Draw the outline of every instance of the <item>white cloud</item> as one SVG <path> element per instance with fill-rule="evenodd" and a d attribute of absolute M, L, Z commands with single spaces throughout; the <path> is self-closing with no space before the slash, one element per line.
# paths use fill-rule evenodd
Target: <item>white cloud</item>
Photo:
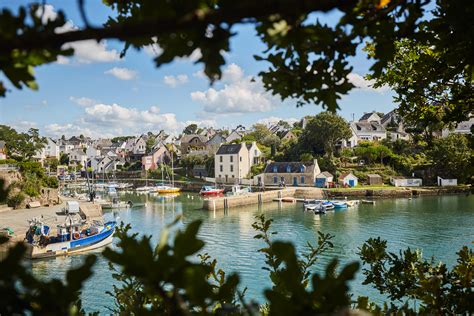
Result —
<path fill-rule="evenodd" d="M 244 72 L 238 65 L 232 64 L 224 68 L 222 81 L 226 84 L 220 89 L 209 88 L 205 91 L 196 91 L 191 93 L 191 99 L 204 104 L 203 111 L 211 113 L 239 113 L 262 112 L 267 112 L 273 110 L 281 101 L 268 93 L 264 88 L 260 79 L 254 79 L 250 76 L 244 76 Z"/>
<path fill-rule="evenodd" d="M 184 84 L 188 82 L 188 76 L 184 74 L 179 74 L 181 75 L 173 76 L 174 75 L 165 76 L 163 82 L 167 85 L 174 88 L 180 85 Z"/>
<path fill-rule="evenodd" d="M 91 137 L 108 137 L 113 135 L 105 135 L 101 133 L 96 130 L 82 127 L 76 124 L 69 123 L 63 124 L 51 123 L 53 124 L 46 125 L 44 129 L 45 129 L 45 134 L 50 137 L 58 138 L 64 135 L 67 137 L 83 135 Z"/>
<path fill-rule="evenodd" d="M 378 88 L 374 88 L 373 86 L 375 82 L 375 80 L 368 80 L 366 79 L 362 76 L 356 73 L 350 73 L 347 77 L 350 82 L 358 89 L 365 91 L 371 91 L 378 92 L 382 93 L 390 90 L 388 86 L 383 86 Z"/>
<path fill-rule="evenodd" d="M 79 63 L 87 63 L 110 62 L 121 60 L 120 59 L 119 53 L 114 49 L 109 50 L 107 46 L 107 41 L 104 40 L 99 42 L 92 40 L 87 40 L 83 41 L 80 41 L 63 45 L 63 48 L 73 48 L 75 61 Z M 40 7 L 36 13 L 37 15 L 42 17 L 42 21 L 45 23 L 49 20 L 53 20 L 57 17 L 57 13 L 53 5 L 46 4 Z M 55 29 L 56 33 L 62 33 L 77 29 L 77 28 L 71 20 L 68 20 L 64 25 Z M 67 64 L 71 62 L 68 58 L 61 56 L 57 60 L 57 64 Z"/>
<path fill-rule="evenodd" d="M 212 119 L 204 119 L 202 120 L 197 121 L 195 120 L 190 120 L 185 122 L 184 125 L 187 126 L 191 124 L 195 124 L 199 127 L 203 128 L 204 127 L 216 127 L 217 125 L 217 124 L 216 120 Z"/>
<path fill-rule="evenodd" d="M 163 53 L 163 49 L 155 42 L 154 44 L 147 45 L 143 47 L 145 53 L 149 55 L 149 56 L 156 57 L 162 54 Z M 181 62 L 195 62 L 201 58 L 202 54 L 200 49 L 195 49 L 189 56 L 181 57 L 176 57 L 175 60 Z"/>
<path fill-rule="evenodd" d="M 105 74 L 108 74 L 112 75 L 121 80 L 132 80 L 137 78 L 137 72 L 133 70 L 127 68 L 113 67 L 113 68 L 106 71 L 105 70 Z"/>
<path fill-rule="evenodd" d="M 270 117 L 264 118 L 257 121 L 256 123 L 264 124 L 268 126 L 278 123 L 281 120 L 288 122 L 291 126 L 292 125 L 297 122 L 301 120 L 300 119 L 294 118 L 284 118 L 272 116 Z"/>
<path fill-rule="evenodd" d="M 102 126 L 108 128 L 127 128 L 132 131 L 142 132 L 149 130 L 158 130 L 162 129 L 169 130 L 177 130 L 183 127 L 182 123 L 178 122 L 174 113 L 160 113 L 160 108 L 153 106 L 146 110 L 141 110 L 134 108 L 123 107 L 117 104 L 113 104 L 109 105 L 105 104 L 95 104 L 94 106 L 85 108 L 85 116 L 83 119 L 84 123 L 96 126 Z"/>
<path fill-rule="evenodd" d="M 95 100 L 85 97 L 76 97 L 72 96 L 68 99 L 71 101 L 75 103 L 80 106 L 87 107 L 91 106 L 97 103 Z"/>

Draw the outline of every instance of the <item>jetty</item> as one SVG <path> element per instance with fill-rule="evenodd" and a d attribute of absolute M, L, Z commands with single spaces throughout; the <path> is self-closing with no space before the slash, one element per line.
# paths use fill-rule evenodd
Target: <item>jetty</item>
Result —
<path fill-rule="evenodd" d="M 279 201 L 286 198 L 293 198 L 298 200 L 311 199 L 319 199 L 323 198 L 323 192 L 321 189 L 313 187 L 293 187 L 281 189 L 259 192 L 253 192 L 241 195 L 233 196 L 212 197 L 204 200 L 203 203 L 203 209 L 211 211 L 216 210 L 223 210 L 227 209 L 253 205 L 260 205 L 266 203 L 274 202 L 274 200 Z"/>

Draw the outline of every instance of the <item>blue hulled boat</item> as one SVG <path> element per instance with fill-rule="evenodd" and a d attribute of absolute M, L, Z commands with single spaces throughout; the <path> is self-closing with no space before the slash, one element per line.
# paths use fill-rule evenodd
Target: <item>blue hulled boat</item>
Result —
<path fill-rule="evenodd" d="M 109 221 L 104 223 L 97 221 L 90 223 L 85 222 L 81 220 L 77 221 L 73 220 L 72 216 L 68 215 L 64 224 L 57 225 L 57 234 L 51 235 L 50 227 L 44 224 L 42 220 L 36 219 L 30 220 L 30 227 L 27 232 L 25 237 L 28 247 L 28 256 L 33 259 L 60 256 L 83 252 L 99 248 L 107 245 L 112 242 L 116 225 L 116 221 Z"/>

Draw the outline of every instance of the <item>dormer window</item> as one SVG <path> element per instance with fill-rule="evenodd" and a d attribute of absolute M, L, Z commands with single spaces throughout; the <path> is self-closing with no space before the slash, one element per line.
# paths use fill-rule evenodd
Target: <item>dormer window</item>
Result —
<path fill-rule="evenodd" d="M 273 166 L 273 173 L 277 173 L 278 172 L 277 167 L 278 166 Z"/>
<path fill-rule="evenodd" d="M 300 168 L 300 172 L 303 173 L 305 172 L 306 167 L 303 165 L 301 165 Z"/>
<path fill-rule="evenodd" d="M 286 170 L 287 173 L 290 173 L 291 172 L 291 168 L 290 165 L 287 165 Z"/>

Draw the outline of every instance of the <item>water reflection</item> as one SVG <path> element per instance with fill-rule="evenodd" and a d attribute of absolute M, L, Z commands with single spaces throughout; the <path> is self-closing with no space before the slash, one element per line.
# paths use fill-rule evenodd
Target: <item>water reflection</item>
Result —
<path fill-rule="evenodd" d="M 474 197 L 458 196 L 430 197 L 414 199 L 379 200 L 375 205 L 362 204 L 354 208 L 329 212 L 324 215 L 316 215 L 303 211 L 301 204 L 272 203 L 263 205 L 227 210 L 205 211 L 200 209 L 203 200 L 197 195 L 183 193 L 178 196 L 167 197 L 127 194 L 124 199 L 131 200 L 139 206 L 116 212 L 124 223 L 130 223 L 134 232 L 153 236 L 153 241 L 157 242 L 161 230 L 181 214 L 180 227 L 198 219 L 203 222 L 199 235 L 207 242 L 205 252 L 218 259 L 218 265 L 227 271 L 239 271 L 242 278 L 242 285 L 248 287 L 247 297 L 263 300 L 262 288 L 269 285 L 267 273 L 261 269 L 264 263 L 264 256 L 256 251 L 263 246 L 262 242 L 253 238 L 255 232 L 252 227 L 256 215 L 263 214 L 274 220 L 273 229 L 279 233 L 274 238 L 292 241 L 299 250 L 305 250 L 307 240 L 315 245 L 318 236 L 317 231 L 334 234 L 334 248 L 321 258 L 321 264 L 316 268 L 319 272 L 329 260 L 336 256 L 344 263 L 358 259 L 357 250 L 370 237 L 381 237 L 388 240 L 389 251 L 397 251 L 403 247 L 421 247 L 426 257 L 434 255 L 438 259 L 453 265 L 455 261 L 455 251 L 463 245 L 469 244 L 474 238 Z M 85 306 L 90 310 L 107 311 L 104 306 L 112 304 L 111 298 L 103 293 L 111 287 L 112 279 L 105 260 L 99 257 L 94 276 L 87 284 L 83 294 Z M 71 257 L 32 262 L 31 267 L 35 274 L 47 278 L 62 277 L 67 269 L 78 265 L 84 259 L 83 254 Z M 360 273 L 352 285 L 352 289 L 355 293 L 379 297 L 376 291 L 361 285 L 363 276 Z"/>

